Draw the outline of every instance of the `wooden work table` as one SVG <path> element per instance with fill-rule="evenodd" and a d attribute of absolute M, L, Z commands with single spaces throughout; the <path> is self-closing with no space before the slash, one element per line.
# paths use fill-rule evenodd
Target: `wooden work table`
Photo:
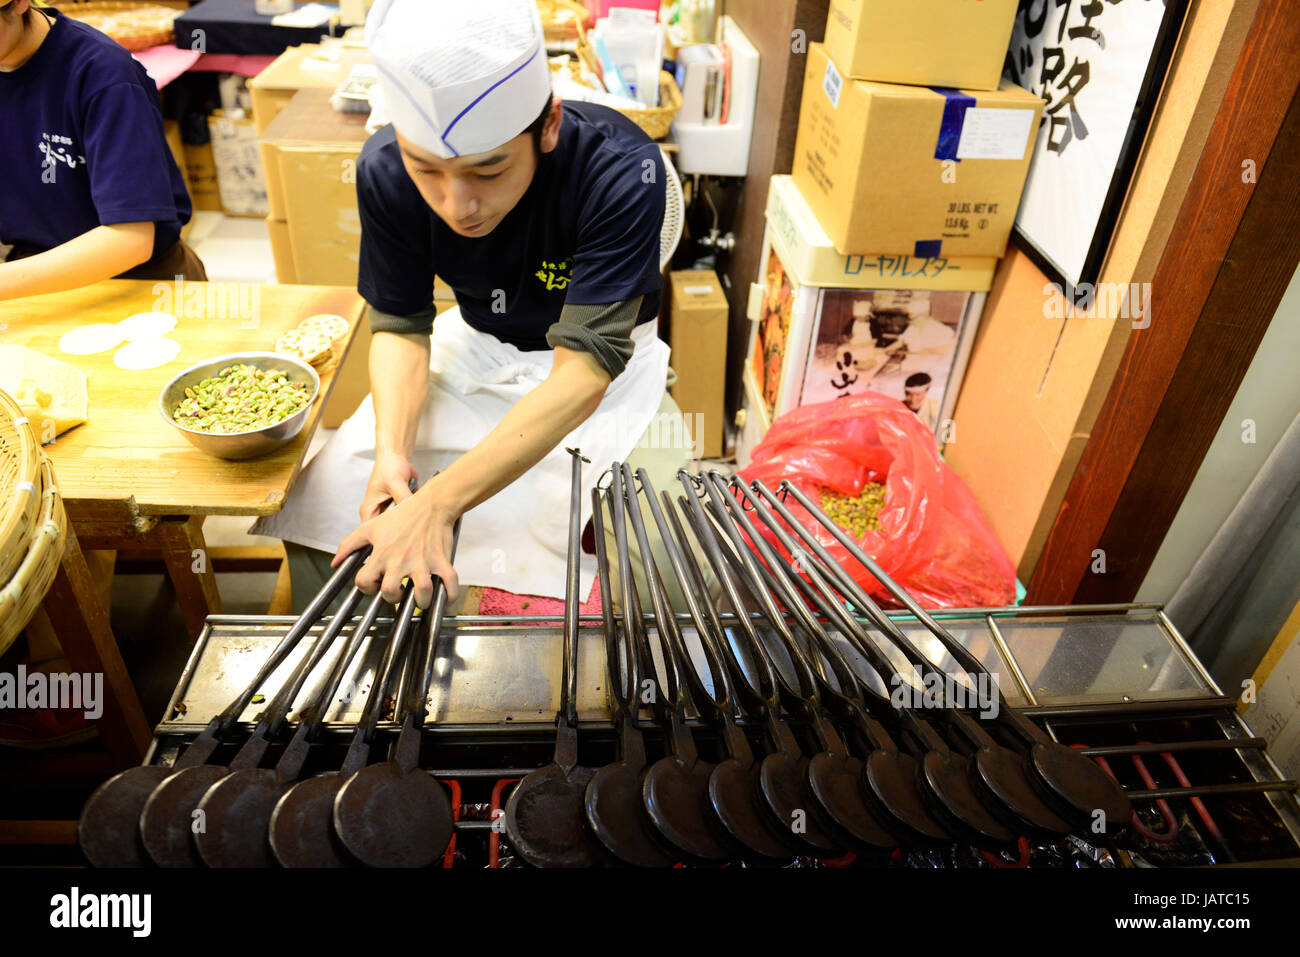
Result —
<path fill-rule="evenodd" d="M 58 575 L 28 628 L 52 628 L 75 670 L 105 674 L 105 710 L 99 724 L 112 770 L 140 762 L 150 740 L 149 728 L 111 631 L 107 601 L 117 554 L 161 556 L 193 640 L 200 634 L 208 615 L 222 612 L 214 571 L 201 530 L 206 515 L 264 515 L 278 511 L 292 487 L 363 313 L 363 300 L 346 287 L 266 286 L 230 283 L 160 283 L 114 280 L 69 292 L 0 303 L 0 343 L 22 345 L 75 366 L 88 374 L 88 420 L 45 446 L 69 517 L 68 542 Z M 325 313 L 343 316 L 351 326 L 345 338 L 335 341 L 336 358 L 320 372 L 321 390 L 298 437 L 274 453 L 253 461 L 224 461 L 201 452 L 160 416 L 158 397 L 165 383 L 189 366 L 230 352 L 271 351 L 277 338 L 305 318 Z M 146 371 L 125 371 L 113 364 L 114 349 L 91 356 L 65 355 L 57 345 L 62 334 L 90 323 L 114 323 L 137 313 L 168 311 L 180 320 L 168 337 L 181 344 L 180 354 L 164 366 Z M 24 822 L 0 822 L 0 845 L 28 831 Z"/>
<path fill-rule="evenodd" d="M 184 283 L 178 297 L 175 284 L 113 280 L 79 290 L 0 304 L 0 342 L 26 346 L 79 368 L 89 375 L 89 420 L 46 446 L 73 522 L 121 517 L 137 524 L 141 517 L 272 514 L 279 510 L 298 473 L 344 355 L 321 373 L 321 392 L 299 437 L 266 457 L 247 461 L 224 461 L 201 452 L 160 416 L 158 396 L 166 382 L 189 366 L 223 354 L 244 351 L 271 351 L 277 338 L 308 316 L 325 313 L 341 315 L 352 325 L 346 339 L 334 347 L 346 353 L 365 305 L 355 291 L 343 287 L 268 286 L 228 283 Z M 58 350 L 59 337 L 74 328 L 93 323 L 113 323 L 136 313 L 169 311 L 181 321 L 168 336 L 181 344 L 179 356 L 160 368 L 140 372 L 118 369 L 113 362 L 113 350 L 90 356 L 69 356 Z"/>

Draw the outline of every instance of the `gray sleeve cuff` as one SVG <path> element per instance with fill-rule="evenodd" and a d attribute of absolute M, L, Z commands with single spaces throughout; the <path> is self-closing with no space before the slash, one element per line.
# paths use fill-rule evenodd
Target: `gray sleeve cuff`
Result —
<path fill-rule="evenodd" d="M 642 302 L 642 296 L 633 299 L 606 305 L 565 305 L 560 320 L 549 329 L 546 338 L 548 345 L 590 353 L 613 380 L 625 370 L 635 348 L 630 336 L 635 326 Z"/>
<path fill-rule="evenodd" d="M 369 312 L 370 329 L 372 333 L 385 332 L 401 334 L 431 334 L 434 320 L 437 314 L 436 306 L 431 305 L 428 309 L 406 316 L 398 316 L 370 307 Z"/>

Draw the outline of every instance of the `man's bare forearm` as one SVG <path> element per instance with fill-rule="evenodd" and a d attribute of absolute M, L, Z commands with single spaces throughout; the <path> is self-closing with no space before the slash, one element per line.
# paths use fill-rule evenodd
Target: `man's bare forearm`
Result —
<path fill-rule="evenodd" d="M 98 226 L 52 249 L 27 258 L 0 264 L 0 300 L 40 295 L 79 288 L 114 277 L 148 261 L 152 256 L 155 226 L 149 222 Z"/>
<path fill-rule="evenodd" d="M 557 447 L 564 437 L 588 419 L 597 409 L 611 380 L 589 354 L 557 348 L 555 365 L 548 379 L 522 398 L 490 433 L 477 445 L 462 456 L 426 487 L 435 506 L 455 515 L 462 514 L 490 498 L 523 475 Z"/>
<path fill-rule="evenodd" d="M 369 361 L 370 380 L 376 419 L 376 455 L 397 453 L 409 459 L 413 452 L 422 413 L 428 394 L 430 344 L 428 335 L 377 332 L 372 340 Z"/>

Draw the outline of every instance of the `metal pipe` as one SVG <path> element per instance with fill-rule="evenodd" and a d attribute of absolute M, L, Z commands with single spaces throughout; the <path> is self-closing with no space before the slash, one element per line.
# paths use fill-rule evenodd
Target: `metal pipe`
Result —
<path fill-rule="evenodd" d="M 1162 608 L 1157 613 L 1156 617 L 1166 630 L 1171 641 L 1193 671 L 1209 688 L 1213 689 L 1215 693 L 1222 694 L 1223 692 L 1186 643 L 1178 630 L 1167 616 Z"/>
<path fill-rule="evenodd" d="M 1009 648 L 993 617 L 985 616 L 985 623 L 990 632 L 994 643 L 1003 659 L 1011 670 L 1021 695 L 1028 701 L 1031 707 L 1040 704 L 1033 693 L 1029 682 Z"/>
<path fill-rule="evenodd" d="M 1118 604 L 977 607 L 934 610 L 931 616 L 940 619 L 973 619 L 988 616 L 999 618 L 1016 618 L 1047 614 L 1062 615 L 1102 614 L 1137 611 L 1158 611 L 1162 606 L 1157 603 Z M 566 618 L 562 615 L 533 615 L 523 613 L 512 616 L 497 616 L 477 615 L 447 616 L 445 624 L 501 624 L 508 625 L 521 622 L 562 623 Z M 207 621 L 214 625 L 250 624 L 250 617 L 246 615 L 223 615 L 209 615 Z M 254 623 L 266 626 L 292 623 L 298 619 L 294 616 L 257 616 Z M 919 621 L 909 612 L 902 609 L 885 610 L 885 616 L 898 621 Z M 580 615 L 578 621 L 593 625 L 600 624 L 601 615 Z M 674 615 L 679 621 L 690 621 L 689 613 L 679 612 Z M 762 613 L 754 612 L 748 616 L 752 619 L 763 619 Z M 870 625 L 871 619 L 865 616 L 855 616 L 864 623 Z M 653 620 L 653 614 L 645 611 L 642 617 L 649 621 Z M 734 620 L 735 615 L 728 613 L 723 616 L 725 620 Z"/>
<path fill-rule="evenodd" d="M 1221 739 L 1107 746 L 1077 749 L 1080 754 L 1090 758 L 1132 755 L 1148 755 L 1202 751 L 1261 749 L 1267 748 L 1267 740 L 1257 737 L 1239 739 Z"/>
<path fill-rule="evenodd" d="M 1293 780 L 1273 782 L 1249 782 L 1141 790 L 1125 790 L 1131 800 L 1150 800 L 1231 795 L 1236 794 L 1276 792 L 1288 792 L 1293 793 L 1300 789 L 1300 784 Z"/>

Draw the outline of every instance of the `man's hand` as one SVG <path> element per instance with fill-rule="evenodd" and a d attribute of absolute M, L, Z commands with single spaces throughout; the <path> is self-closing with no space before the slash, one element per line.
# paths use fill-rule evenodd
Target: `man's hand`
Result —
<path fill-rule="evenodd" d="M 336 568 L 346 556 L 370 543 L 374 551 L 355 579 L 358 587 L 371 596 L 378 591 L 393 604 L 400 600 L 402 579 L 409 576 L 416 585 L 417 603 L 427 609 L 434 593 L 430 575 L 443 577 L 451 601 L 459 597 L 459 580 L 449 560 L 454 520 L 491 497 L 532 468 L 596 410 L 611 380 L 590 354 L 557 347 L 551 375 L 516 404 L 486 438 L 429 481 L 415 494 L 408 493 L 405 483 L 414 472 L 406 455 L 379 451 L 363 509 L 363 524 L 344 539 L 331 564 Z M 396 503 L 381 514 L 373 514 L 389 498 Z"/>
<path fill-rule="evenodd" d="M 414 495 L 406 491 L 404 499 L 380 514 L 367 520 L 343 540 L 330 565 L 336 568 L 347 556 L 368 544 L 373 547 L 372 554 L 356 577 L 356 584 L 367 596 L 379 592 L 393 605 L 401 601 L 403 579 L 408 578 L 414 583 L 417 604 L 422 610 L 432 606 L 434 587 L 431 576 L 439 576 L 446 586 L 448 602 L 454 602 L 460 594 L 458 577 L 450 561 L 456 513 L 437 502 L 432 484 Z"/>
<path fill-rule="evenodd" d="M 407 457 L 396 453 L 378 453 L 360 510 L 361 521 L 366 522 L 378 516 L 384 504 L 390 500 L 398 506 L 412 496 L 410 485 L 413 480 L 418 483 L 417 472 Z"/>

